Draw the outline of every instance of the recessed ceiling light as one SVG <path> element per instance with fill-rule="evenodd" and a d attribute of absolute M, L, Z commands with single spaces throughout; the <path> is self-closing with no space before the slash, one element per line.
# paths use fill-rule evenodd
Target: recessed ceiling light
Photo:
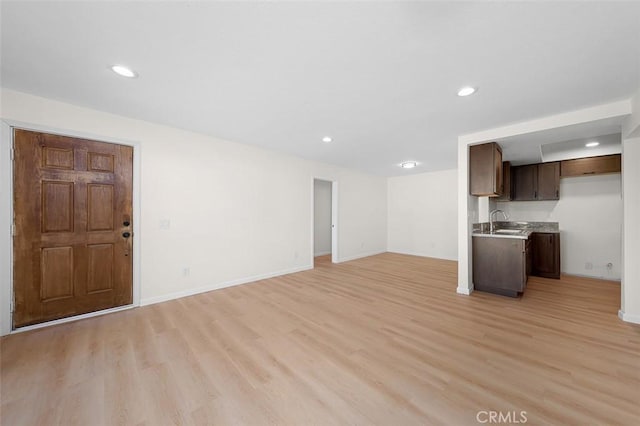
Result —
<path fill-rule="evenodd" d="M 463 96 L 468 96 L 476 92 L 477 89 L 473 87 L 468 86 L 461 88 L 458 92 L 458 96 L 465 97 Z"/>
<path fill-rule="evenodd" d="M 407 169 L 410 169 L 415 167 L 419 164 L 415 161 L 408 161 L 400 164 L 400 167 Z"/>
<path fill-rule="evenodd" d="M 328 143 L 332 142 L 332 138 L 328 136 L 326 136 L 322 138 L 322 141 L 326 143 Z"/>
<path fill-rule="evenodd" d="M 127 67 L 122 65 L 113 65 L 111 68 L 112 71 L 124 77 L 131 78 L 137 77 L 137 75 L 134 71 Z"/>
<path fill-rule="evenodd" d="M 595 141 L 587 143 L 584 145 L 589 148 L 595 147 L 599 145 L 599 142 Z"/>

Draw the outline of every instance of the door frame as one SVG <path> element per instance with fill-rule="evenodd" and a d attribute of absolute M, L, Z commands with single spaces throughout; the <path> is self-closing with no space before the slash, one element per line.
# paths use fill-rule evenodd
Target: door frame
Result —
<path fill-rule="evenodd" d="M 320 180 L 332 183 L 331 184 L 331 195 L 332 201 L 331 210 L 332 208 L 331 217 L 332 224 L 331 239 L 331 253 L 332 263 L 339 263 L 338 248 L 338 181 L 330 178 L 315 176 L 311 176 L 311 245 L 310 249 L 311 257 L 311 262 L 312 268 L 314 267 L 315 249 L 314 251 L 315 235 L 314 229 L 315 227 L 315 189 L 314 180 Z"/>
<path fill-rule="evenodd" d="M 141 286 L 141 222 L 140 205 L 141 189 L 140 185 L 141 169 L 141 147 L 139 141 L 124 140 L 106 136 L 71 130 L 55 128 L 48 126 L 11 120 L 1 119 L 0 124 L 0 336 L 25 331 L 96 316 L 140 306 Z M 13 132 L 14 128 L 59 135 L 94 140 L 102 142 L 129 146 L 133 147 L 133 230 L 135 238 L 133 240 L 133 299 L 132 304 L 46 322 L 13 330 L 13 238 L 12 234 L 13 222 L 13 200 L 14 192 L 13 169 Z"/>

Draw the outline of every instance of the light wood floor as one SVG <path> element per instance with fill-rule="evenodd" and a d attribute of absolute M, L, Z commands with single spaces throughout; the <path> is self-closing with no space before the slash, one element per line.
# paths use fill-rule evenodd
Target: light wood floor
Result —
<path fill-rule="evenodd" d="M 477 411 L 525 412 L 529 424 L 640 424 L 640 328 L 617 319 L 620 292 L 618 283 L 570 277 L 558 281 L 533 277 L 525 295 L 520 300 L 476 292 L 469 297 L 456 294 L 456 263 L 394 254 L 384 254 L 333 266 L 325 258 L 316 262 L 316 269 L 78 322 L 10 336 L 2 340 L 1 425 L 230 424 L 373 424 L 396 425 L 425 424 L 476 424 Z"/>

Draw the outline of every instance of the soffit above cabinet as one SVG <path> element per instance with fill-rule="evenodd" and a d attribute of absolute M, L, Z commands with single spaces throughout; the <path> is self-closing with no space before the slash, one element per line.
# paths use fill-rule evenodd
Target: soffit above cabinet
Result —
<path fill-rule="evenodd" d="M 503 149 L 503 161 L 509 161 L 515 166 L 527 164 L 547 162 L 604 155 L 617 154 L 621 152 L 621 124 L 623 120 L 619 117 L 618 117 L 581 124 L 504 138 L 497 141 Z M 584 147 L 586 143 L 596 140 L 601 144 L 595 148 Z"/>
<path fill-rule="evenodd" d="M 546 144 L 541 146 L 542 162 L 548 162 L 590 157 L 617 154 L 621 153 L 622 149 L 620 133 L 571 140 L 560 142 Z M 597 142 L 600 144 L 594 147 L 586 147 L 586 144 L 591 142 Z"/>

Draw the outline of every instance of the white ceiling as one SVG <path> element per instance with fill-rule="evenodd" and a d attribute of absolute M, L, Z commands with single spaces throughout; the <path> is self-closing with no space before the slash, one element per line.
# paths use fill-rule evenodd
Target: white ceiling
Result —
<path fill-rule="evenodd" d="M 188 129 L 239 142 L 257 145 L 307 158 L 383 175 L 395 175 L 456 167 L 457 135 L 630 97 L 640 81 L 640 3 L 580 2 L 509 2 L 259 2 L 2 2 L 2 6 L 1 86 L 119 114 Z M 118 62 L 133 67 L 141 76 L 131 81 L 115 75 L 107 67 Z M 480 87 L 478 93 L 466 99 L 455 96 L 458 89 L 466 84 Z M 396 166 L 406 160 L 417 160 L 421 165 L 410 172 Z M 331 144 L 320 142 L 325 134 L 334 137 Z"/>

